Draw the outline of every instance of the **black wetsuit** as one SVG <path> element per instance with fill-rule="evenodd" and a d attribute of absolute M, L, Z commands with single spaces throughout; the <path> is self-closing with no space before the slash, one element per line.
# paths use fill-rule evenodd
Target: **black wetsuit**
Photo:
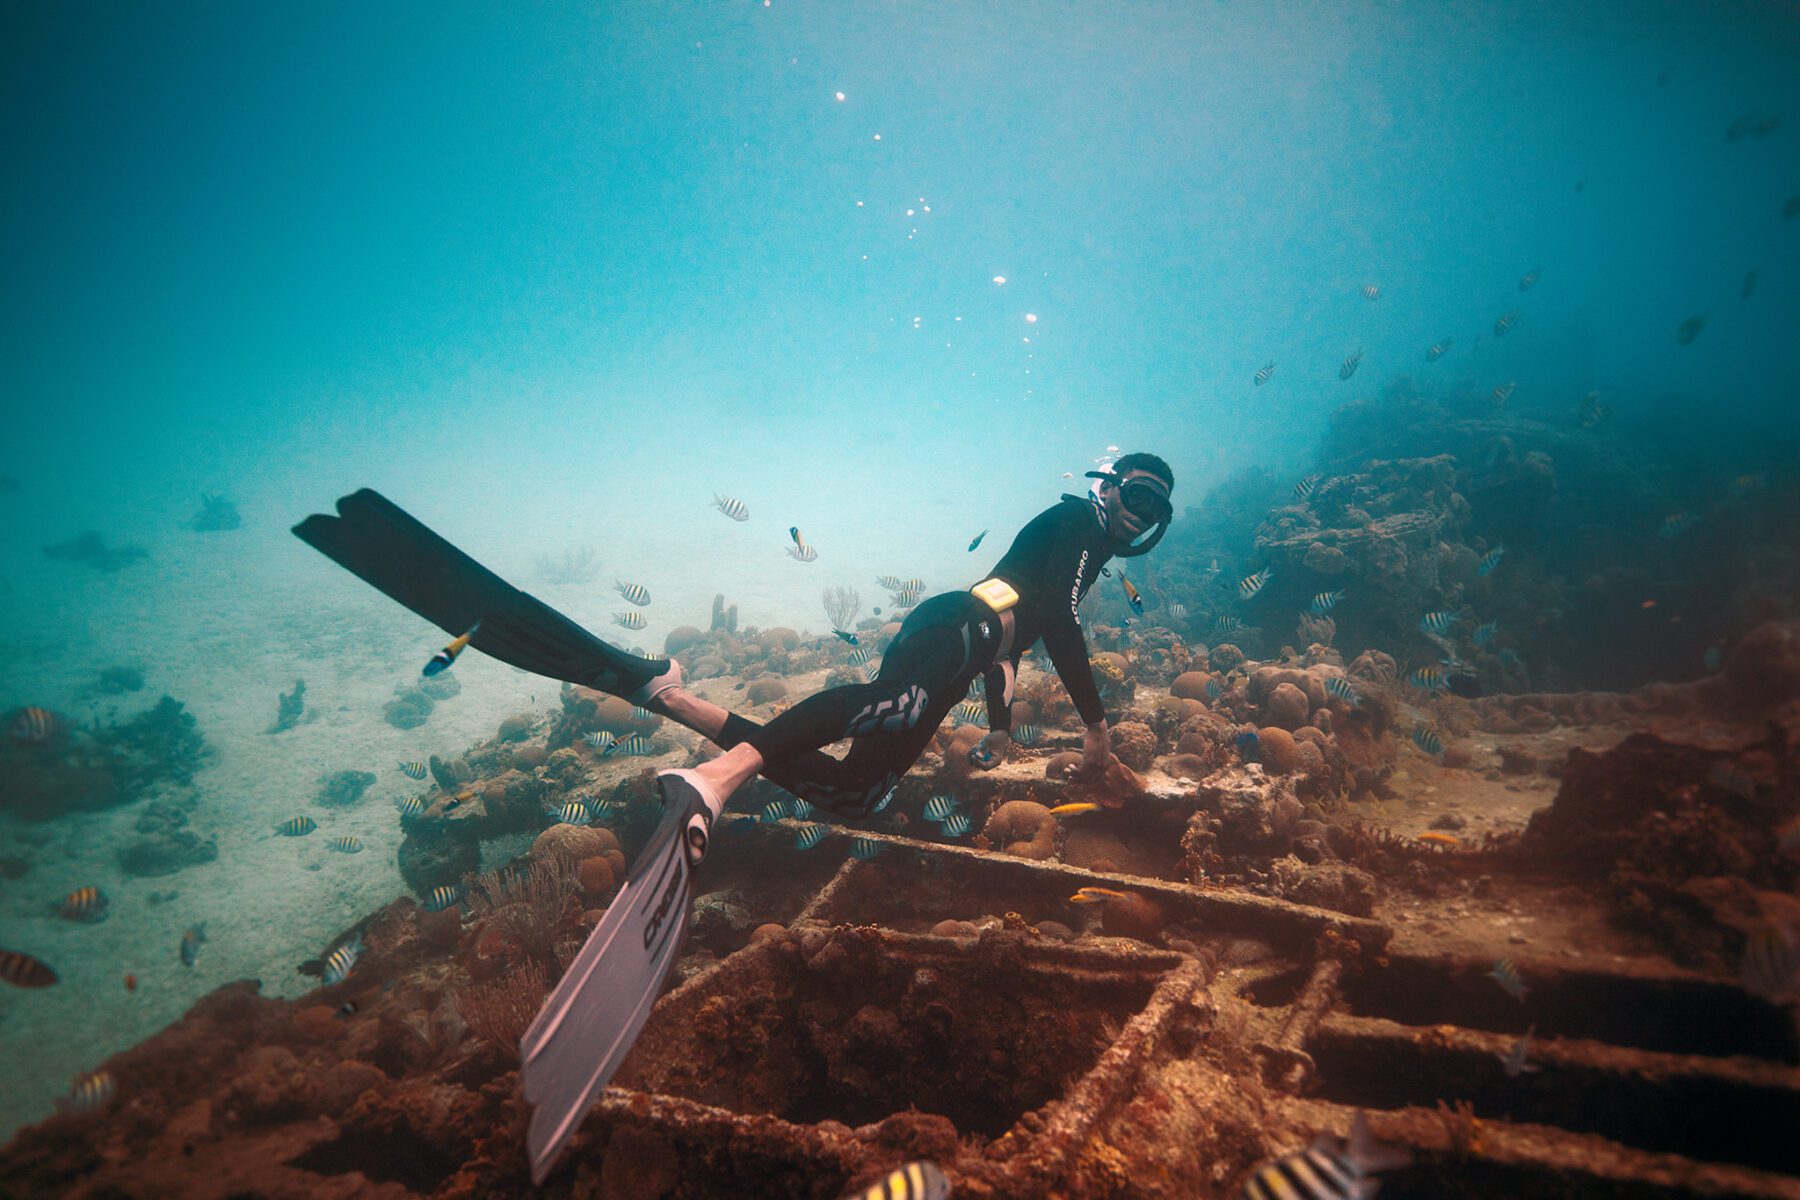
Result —
<path fill-rule="evenodd" d="M 986 674 L 990 728 L 1010 730 L 1011 685 L 1021 653 L 1041 638 L 1084 721 L 1092 724 L 1105 716 L 1075 608 L 1111 556 L 1103 509 L 1088 498 L 1066 497 L 1028 523 L 990 574 L 1005 579 L 1021 597 L 1011 611 L 1017 626 L 1008 656 L 997 658 L 1002 636 L 1001 621 L 985 603 L 966 591 L 934 595 L 913 609 L 884 656 L 874 682 L 830 688 L 801 701 L 763 726 L 731 714 L 716 742 L 726 749 L 746 741 L 763 755 L 762 775 L 804 799 L 847 816 L 865 816 L 883 809 L 897 781 L 926 748 L 949 711 L 966 696 L 973 680 Z M 846 737 L 854 741 L 841 761 L 820 748 Z"/>

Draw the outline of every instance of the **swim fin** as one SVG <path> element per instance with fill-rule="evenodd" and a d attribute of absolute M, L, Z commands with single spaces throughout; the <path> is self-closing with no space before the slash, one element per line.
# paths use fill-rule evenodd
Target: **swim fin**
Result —
<path fill-rule="evenodd" d="M 711 827 L 723 804 L 703 794 L 680 772 L 665 772 L 657 778 L 666 812 L 616 897 L 520 1041 L 521 1077 L 525 1101 L 534 1107 L 526 1135 L 533 1184 L 542 1184 L 563 1147 L 583 1122 L 593 1101 L 629 1054 L 685 941 L 692 902 L 694 872 L 705 855 Z"/>
<path fill-rule="evenodd" d="M 670 669 L 668 659 L 645 659 L 608 644 L 556 610 L 501 579 L 380 494 L 366 488 L 339 499 L 336 517 L 316 513 L 292 528 L 296 536 L 399 603 L 454 636 L 474 631 L 469 644 L 493 657 L 530 672 L 626 696 Z"/>

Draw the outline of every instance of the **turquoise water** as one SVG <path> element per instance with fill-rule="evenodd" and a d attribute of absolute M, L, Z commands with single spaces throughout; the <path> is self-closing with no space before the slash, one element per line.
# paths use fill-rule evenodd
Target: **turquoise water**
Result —
<path fill-rule="evenodd" d="M 73 1073 L 158 1028 L 219 982 L 256 975 L 277 995 L 311 986 L 291 969 L 359 915 L 396 894 L 393 760 L 455 752 L 510 713 L 553 702 L 552 687 L 473 657 L 456 668 L 464 690 L 413 732 L 383 723 L 380 707 L 443 639 L 297 542 L 287 527 L 357 486 L 375 486 L 496 569 L 599 630 L 612 629 L 615 578 L 652 589 L 645 649 L 725 594 L 748 624 L 824 629 L 819 590 L 893 573 L 957 587 L 981 569 L 964 547 L 984 527 L 993 551 L 1111 446 L 1156 451 L 1175 467 L 1178 511 L 1247 466 L 1300 475 L 1338 407 L 1410 374 L 1429 387 L 1479 389 L 1516 379 L 1519 410 L 1564 413 L 1597 389 L 1674 474 L 1793 453 L 1800 219 L 1781 215 L 1800 187 L 1799 27 L 1792 5 L 1424 5 L 852 6 L 775 3 L 513 11 L 9 6 L 0 18 L 6 121 L 0 364 L 0 554 L 0 710 L 39 705 L 81 723 L 135 714 L 166 692 L 186 705 L 214 752 L 193 780 L 190 828 L 217 841 L 219 859 L 158 879 L 121 875 L 112 852 L 133 835 L 134 806 L 31 822 L 0 814 L 0 842 L 31 869 L 0 887 L 6 947 L 54 961 L 59 987 L 0 992 L 0 1035 L 13 1068 L 0 1125 L 42 1116 Z M 268 836 L 273 823 L 310 807 L 320 774 L 377 771 L 376 804 L 331 816 L 370 847 L 354 859 Z M 147 555 L 113 572 L 43 554 L 89 529 Z M 107 922 L 75 926 L 48 914 L 58 897 L 90 882 L 114 897 Z M 304 676 L 315 721 L 269 736 L 278 694 Z M 220 533 L 184 528 L 206 492 L 230 497 L 243 525 Z M 599 556 L 592 582 L 552 583 L 538 562 L 587 547 Z M 98 671 L 120 663 L 142 669 L 143 692 L 98 695 Z M 181 930 L 204 919 L 212 940 L 193 971 L 175 962 Z M 753 519 L 737 525 L 710 507 L 715 492 L 744 501 Z M 821 553 L 808 565 L 784 555 L 791 524 Z M 1766 135 L 1726 136 L 1734 121 L 1780 116 Z"/>

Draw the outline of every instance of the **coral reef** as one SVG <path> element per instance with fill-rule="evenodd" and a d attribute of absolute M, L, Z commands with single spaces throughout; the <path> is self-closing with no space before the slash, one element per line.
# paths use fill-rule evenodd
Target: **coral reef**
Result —
<path fill-rule="evenodd" d="M 301 722 L 304 709 L 305 680 L 299 678 L 291 692 L 279 694 L 277 719 L 266 732 L 272 734 L 289 730 Z"/>
<path fill-rule="evenodd" d="M 417 728 L 427 721 L 435 705 L 433 699 L 417 685 L 396 685 L 394 698 L 383 706 L 383 719 L 395 728 L 406 730 Z"/>
<path fill-rule="evenodd" d="M 148 558 L 148 552 L 137 545 L 109 546 L 102 535 L 95 531 L 87 531 L 68 541 L 43 547 L 44 556 L 53 559 L 82 563 L 104 573 L 113 573 Z"/>
<path fill-rule="evenodd" d="M 235 530 L 241 527 L 241 517 L 235 504 L 223 495 L 203 494 L 201 498 L 201 508 L 185 523 L 186 527 L 197 532 L 211 532 Z"/>
<path fill-rule="evenodd" d="M 1049 859 L 1054 855 L 1057 833 L 1057 820 L 1044 805 L 1024 800 L 1014 800 L 999 805 L 983 827 L 982 834 L 994 847 L 1004 853 L 1031 859 Z"/>
<path fill-rule="evenodd" d="M 354 770 L 341 770 L 321 778 L 319 791 L 315 799 L 316 804 L 328 807 L 348 807 L 359 802 L 367 788 L 376 782 L 376 776 L 372 773 Z"/>

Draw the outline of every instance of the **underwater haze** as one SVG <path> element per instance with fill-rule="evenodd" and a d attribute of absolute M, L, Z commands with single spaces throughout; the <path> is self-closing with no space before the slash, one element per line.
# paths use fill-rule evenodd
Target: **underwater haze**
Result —
<path fill-rule="evenodd" d="M 1792 3 L 837 4 L 735 0 L 731 4 L 317 5 L 12 3 L 0 11 L 5 183 L 0 188 L 0 700 L 13 764 L 0 784 L 0 947 L 53 965 L 56 986 L 0 988 L 0 1135 L 47 1116 L 77 1074 L 158 1031 L 223 983 L 256 977 L 265 996 L 298 997 L 318 984 L 297 970 L 362 915 L 404 894 L 396 804 L 419 790 L 398 764 L 457 756 L 511 715 L 555 712 L 559 686 L 471 653 L 418 702 L 419 669 L 447 638 L 295 539 L 291 526 L 371 486 L 503 576 L 618 644 L 660 654 L 678 626 L 706 628 L 718 594 L 746 626 L 829 635 L 822 590 L 850 586 L 885 608 L 877 575 L 923 578 L 928 594 L 976 583 L 1024 523 L 1121 451 L 1158 453 L 1176 474 L 1171 537 L 1148 564 L 1154 624 L 1207 643 L 1235 613 L 1253 657 L 1306 645 L 1290 611 L 1340 583 L 1279 567 L 1259 610 L 1232 606 L 1238 581 L 1266 565 L 1295 485 L 1376 460 L 1451 454 L 1493 470 L 1555 456 L 1555 498 L 1493 514 L 1469 488 L 1468 559 L 1498 547 L 1536 591 L 1493 599 L 1509 663 L 1457 642 L 1486 693 L 1633 687 L 1705 676 L 1758 621 L 1794 616 L 1800 230 L 1800 20 Z M 1337 626 L 1344 660 L 1381 646 L 1410 669 L 1435 660 L 1412 611 L 1391 630 L 1350 586 Z M 43 763 L 33 715 L 95 740 L 81 759 Z M 1084 612 L 1110 622 L 1130 615 L 1112 585 Z M 69 911 L 69 897 L 91 885 L 107 911 Z M 310 837 L 276 832 L 295 816 L 318 822 Z M 484 846 L 484 867 L 523 847 Z"/>

